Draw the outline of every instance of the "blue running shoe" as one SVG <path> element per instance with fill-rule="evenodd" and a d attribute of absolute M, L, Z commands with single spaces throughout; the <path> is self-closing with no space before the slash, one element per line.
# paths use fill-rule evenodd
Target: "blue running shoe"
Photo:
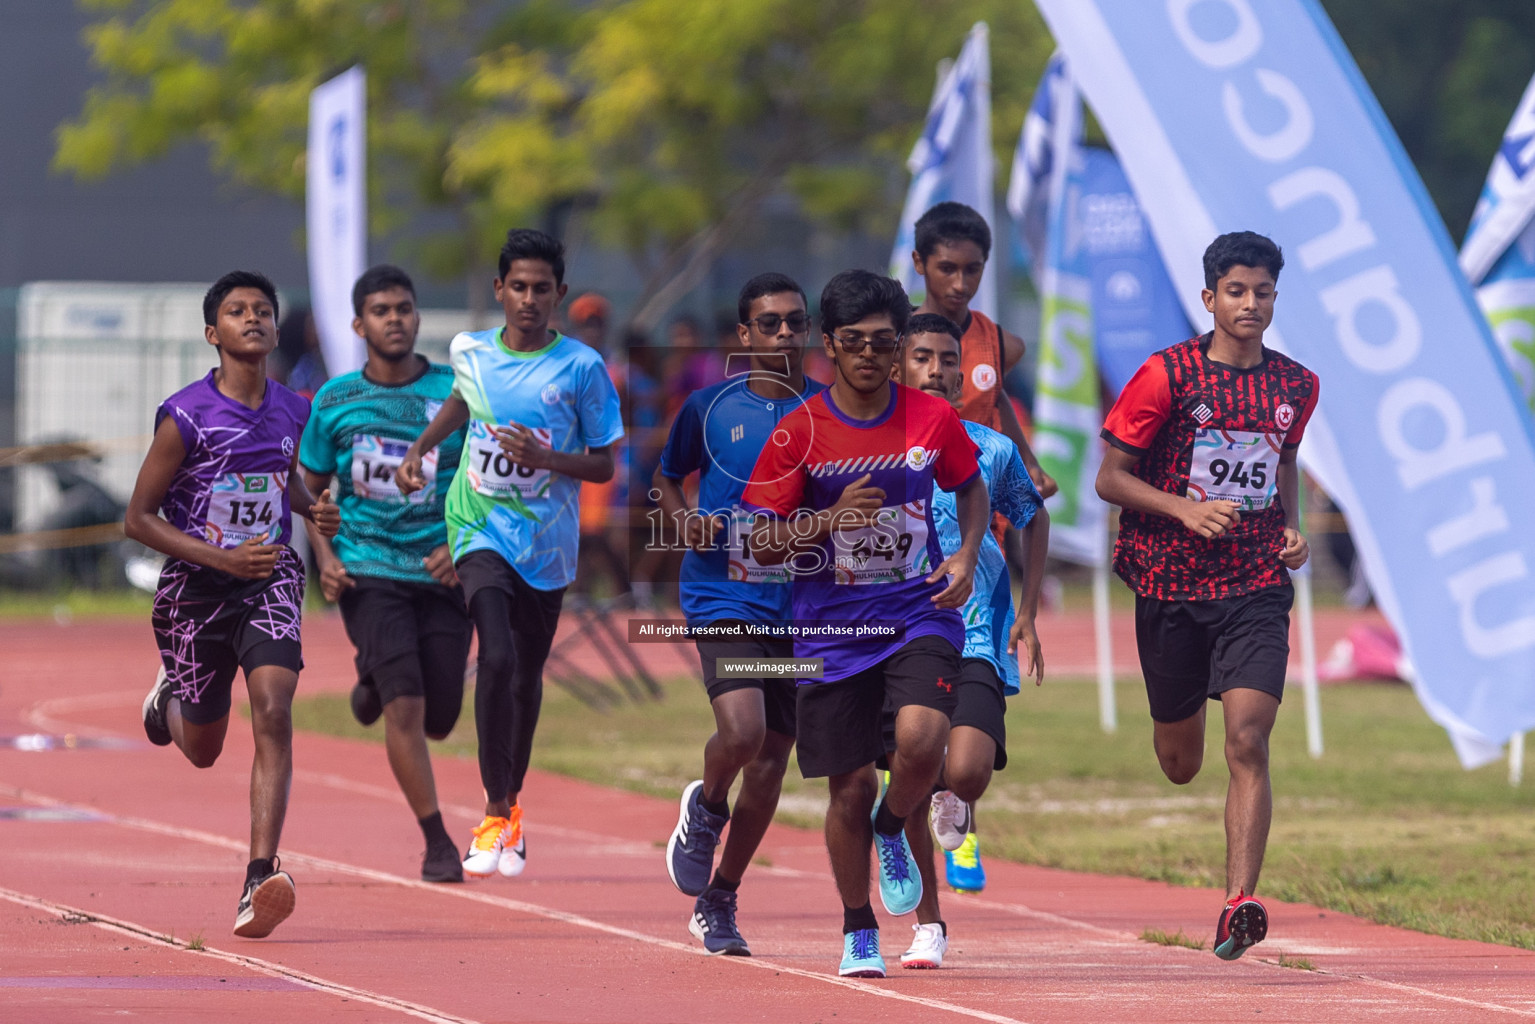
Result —
<path fill-rule="evenodd" d="M 713 868 L 714 852 L 728 818 L 713 814 L 701 806 L 703 780 L 695 780 L 686 787 L 681 797 L 679 820 L 667 844 L 667 868 L 669 876 L 678 889 L 686 895 L 701 896 L 708 886 Z"/>
<path fill-rule="evenodd" d="M 697 898 L 693 916 L 689 923 L 689 931 L 702 942 L 709 955 L 751 956 L 748 945 L 738 930 L 735 919 L 737 904 L 737 893 L 717 888 L 710 888 Z"/>
<path fill-rule="evenodd" d="M 882 904 L 889 914 L 899 916 L 912 912 L 919 905 L 922 895 L 922 885 L 918 867 L 903 830 L 892 837 L 883 835 L 876 830 L 873 835 L 874 848 L 879 864 L 879 887 Z"/>
<path fill-rule="evenodd" d="M 953 851 L 945 851 L 946 880 L 951 889 L 963 893 L 981 892 L 986 886 L 986 876 L 979 854 L 977 834 L 971 832 L 966 835 L 964 841 L 958 849 Z"/>
<path fill-rule="evenodd" d="M 844 953 L 839 969 L 839 977 L 882 978 L 886 976 L 885 964 L 880 952 L 879 929 L 859 929 L 844 935 Z"/>

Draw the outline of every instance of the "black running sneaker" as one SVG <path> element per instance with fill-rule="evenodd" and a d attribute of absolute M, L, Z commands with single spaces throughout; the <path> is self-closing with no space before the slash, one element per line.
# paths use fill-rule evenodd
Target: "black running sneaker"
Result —
<path fill-rule="evenodd" d="M 428 846 L 423 857 L 421 876 L 423 881 L 438 883 L 455 883 L 464 881 L 461 857 L 455 845 L 450 842 L 439 842 Z"/>
<path fill-rule="evenodd" d="M 373 685 L 359 681 L 353 687 L 350 697 L 350 706 L 355 719 L 364 726 L 370 726 L 376 722 L 381 715 L 383 710 L 377 690 Z"/>
<path fill-rule="evenodd" d="M 1227 901 L 1218 922 L 1214 950 L 1217 956 L 1227 961 L 1238 959 L 1248 948 L 1265 939 L 1268 924 L 1266 910 L 1260 901 L 1239 891 L 1239 895 Z"/>
<path fill-rule="evenodd" d="M 737 893 L 711 887 L 697 898 L 693 916 L 689 923 L 689 932 L 702 941 L 707 952 L 712 955 L 751 956 L 746 942 L 739 932 L 736 923 Z"/>
<path fill-rule="evenodd" d="M 273 857 L 273 872 L 261 878 L 248 880 L 238 905 L 234 935 L 248 938 L 264 938 L 292 913 L 295 905 L 295 886 L 290 874 L 280 870 L 280 860 Z"/>
<path fill-rule="evenodd" d="M 166 719 L 166 708 L 171 695 L 171 688 L 166 671 L 162 663 L 154 684 L 142 703 L 142 720 L 146 735 L 150 742 L 158 746 L 165 746 L 171 744 L 172 738 Z"/>

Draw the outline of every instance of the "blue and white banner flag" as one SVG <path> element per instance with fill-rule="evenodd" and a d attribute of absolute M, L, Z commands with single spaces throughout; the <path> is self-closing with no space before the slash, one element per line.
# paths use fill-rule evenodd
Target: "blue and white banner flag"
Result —
<path fill-rule="evenodd" d="M 1322 380 L 1322 399 L 1301 449 L 1302 460 L 1346 513 L 1373 590 L 1418 670 L 1414 688 L 1431 716 L 1447 728 L 1461 761 L 1469 766 L 1493 760 L 1513 733 L 1535 728 L 1535 532 L 1514 526 L 1514 517 L 1535 504 L 1535 445 L 1529 417 L 1456 259 L 1447 233 L 1399 142 L 1317 0 L 1036 0 L 1133 184 L 1192 323 L 1210 322 L 1200 300 L 1203 249 L 1221 231 L 1251 229 L 1273 236 L 1289 253 L 1275 321 L 1265 340 L 1314 369 Z"/>
<path fill-rule="evenodd" d="M 365 345 L 353 331 L 352 286 L 367 267 L 366 167 L 365 162 L 365 73 L 359 65 L 318 86 L 311 94 L 306 169 L 306 217 L 311 304 L 329 376 L 335 376 L 360 368 L 365 360 Z"/>
<path fill-rule="evenodd" d="M 912 263 L 915 221 L 932 206 L 942 201 L 956 201 L 974 208 L 995 231 L 994 202 L 994 159 L 991 149 L 990 69 L 987 24 L 978 22 L 971 30 L 957 60 L 937 88 L 922 133 L 907 163 L 913 177 L 906 199 L 890 262 L 890 275 L 900 281 L 916 306 L 925 299 L 925 288 Z M 997 315 L 996 273 L 986 273 L 970 306 L 995 320 Z"/>
<path fill-rule="evenodd" d="M 1535 78 L 1532 78 L 1506 131 L 1487 178 L 1460 255 L 1461 265 L 1476 290 L 1478 299 L 1528 406 L 1535 410 Z"/>
<path fill-rule="evenodd" d="M 1060 100 L 1059 92 L 1068 85 L 1065 58 L 1058 50 L 1049 60 L 1025 118 L 1014 156 L 1006 199 L 1006 206 L 1013 221 L 1021 243 L 1026 267 L 1032 276 L 1046 249 L 1046 237 L 1050 203 L 1049 188 L 1053 166 L 1055 109 Z"/>

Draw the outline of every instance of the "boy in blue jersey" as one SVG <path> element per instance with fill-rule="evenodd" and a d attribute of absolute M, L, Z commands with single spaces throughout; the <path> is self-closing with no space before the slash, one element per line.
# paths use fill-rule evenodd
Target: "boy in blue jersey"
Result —
<path fill-rule="evenodd" d="M 388 762 L 426 841 L 421 878 L 433 882 L 462 882 L 460 859 L 440 814 L 426 738 L 445 739 L 459 717 L 472 629 L 445 539 L 444 499 L 458 465 L 464 437 L 457 431 L 424 458 L 423 469 L 432 483 L 406 498 L 394 483 L 394 475 L 411 441 L 417 438 L 452 392 L 452 369 L 431 363 L 413 351 L 420 322 L 412 280 L 398 267 L 382 265 L 370 269 L 353 285 L 354 331 L 366 341 L 367 359 L 363 369 L 328 380 L 316 394 L 298 454 L 307 485 L 316 493 L 334 483 L 346 523 L 333 544 L 311 527 L 309 532 L 325 598 L 339 603 L 347 632 L 355 647 L 358 681 L 352 692 L 353 713 L 367 726 L 383 714 Z"/>
<path fill-rule="evenodd" d="M 303 563 L 291 548 L 291 513 L 303 514 L 328 536 L 337 533 L 341 518 L 327 491 L 315 500 L 298 471 L 297 445 L 310 412 L 308 401 L 267 377 L 267 358 L 276 346 L 278 301 L 274 285 L 260 273 L 235 271 L 218 279 L 204 297 L 205 339 L 218 350 L 219 367 L 165 400 L 157 410 L 154 436 L 135 483 L 124 522 L 126 536 L 166 554 L 151 618 L 162 662 L 161 674 L 141 707 L 146 736 L 157 746 L 175 745 L 196 768 L 211 767 L 222 752 L 230 720 L 233 678 L 243 668 L 250 704 L 254 751 L 250 782 L 250 857 L 233 933 L 241 937 L 264 938 L 293 911 L 296 895 L 293 880 L 276 857 L 292 778 L 292 703 L 300 672 Z"/>
<path fill-rule="evenodd" d="M 612 447 L 624 434 L 618 396 L 598 352 L 548 326 L 555 309 L 566 295 L 564 245 L 541 231 L 513 228 L 501 252 L 493 290 L 505 314 L 504 327 L 458 334 L 450 346 L 454 391 L 405 456 L 395 479 L 406 494 L 425 487 L 424 455 L 466 424 L 469 428 L 462 464 L 446 497 L 447 537 L 479 641 L 475 708 L 480 772 L 485 794 L 485 815 L 463 860 L 463 873 L 474 877 L 519 876 L 526 865 L 526 849 L 519 798 L 530 759 L 542 699 L 542 670 L 554 637 L 565 590 L 574 579 L 578 546 L 578 503 L 581 481 L 604 483 L 615 473 Z"/>
<path fill-rule="evenodd" d="M 666 849 L 668 873 L 681 892 L 697 897 L 689 928 L 711 954 L 751 955 L 735 924 L 736 892 L 775 811 L 795 734 L 796 681 L 789 677 L 745 677 L 721 673 L 719 658 L 793 658 L 793 643 L 789 636 L 750 636 L 752 625 L 782 628 L 792 617 L 787 572 L 780 566 L 763 566 L 751 556 L 741 496 L 758 457 L 783 418 L 825 387 L 804 377 L 804 347 L 810 324 L 803 289 L 786 275 L 765 272 L 747 281 L 738 298 L 738 336 L 746 351 L 728 355 L 725 381 L 690 395 L 673 424 L 653 480 L 658 504 L 690 548 L 682 560 L 680 599 L 690 628 L 725 633 L 724 637 L 698 636 L 697 645 L 717 728 L 704 747 L 704 776 L 683 790 L 679 821 Z M 699 471 L 698 509 L 688 509 L 681 481 Z M 732 823 L 718 869 L 710 877 L 714 852 L 727 821 Z M 727 798 L 738 774 L 744 776 L 733 817 Z"/>
<path fill-rule="evenodd" d="M 1021 611 L 1014 622 L 1011 587 L 1002 550 L 990 532 L 982 538 L 974 591 L 964 607 L 965 638 L 942 780 L 945 791 L 934 798 L 933 826 L 942 846 L 951 851 L 974 839 L 963 817 L 986 790 L 992 773 L 1006 766 L 1005 696 L 1019 692 L 1021 658 L 1038 686 L 1043 680 L 1043 660 L 1035 625 L 1048 542 L 1048 514 L 1014 443 L 997 431 L 967 419 L 963 427 L 980 450 L 979 463 L 993 510 L 1022 531 L 1024 554 Z M 942 315 L 927 313 L 912 317 L 898 374 L 903 382 L 959 407 L 964 376 L 959 327 Z M 913 943 L 900 960 L 906 968 L 939 968 L 948 945 L 946 925 L 940 914 L 926 802 L 907 818 L 906 833 L 924 882 Z M 951 495 L 939 491 L 933 500 L 941 550 L 955 550 L 960 542 L 957 509 Z M 944 820 L 941 801 L 962 811 Z M 887 744 L 892 716 L 887 713 Z"/>
<path fill-rule="evenodd" d="M 871 845 L 879 855 L 881 900 L 890 914 L 914 911 L 923 887 L 904 835 L 905 820 L 932 791 L 947 743 L 965 624 L 957 611 L 969 596 L 990 506 L 973 445 L 949 403 L 890 380 L 912 308 L 903 289 L 892 279 L 864 271 L 846 271 L 833 278 L 821 293 L 822 344 L 837 368 L 835 383 L 786 417 L 764 448 L 743 494 L 742 507 L 760 516 L 751 538 L 760 563 L 789 565 L 797 661 L 821 660 L 822 676 L 803 680 L 797 700 L 798 761 L 805 777 L 828 777 L 827 849 L 843 910 L 842 976 L 884 977 L 878 925 L 869 900 Z M 931 508 L 934 487 L 956 492 L 963 541 L 948 558 L 938 546 Z M 896 739 L 888 788 L 881 798 L 873 763 L 887 752 L 881 728 L 886 703 L 896 709 Z"/>

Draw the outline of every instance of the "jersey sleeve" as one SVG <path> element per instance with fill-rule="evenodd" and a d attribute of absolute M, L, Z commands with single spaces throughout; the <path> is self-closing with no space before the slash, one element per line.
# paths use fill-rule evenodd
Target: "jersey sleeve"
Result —
<path fill-rule="evenodd" d="M 1146 360 L 1128 382 L 1108 414 L 1100 435 L 1106 442 L 1130 454 L 1139 456 L 1144 454 L 1171 413 L 1171 389 L 1162 355 L 1156 354 Z"/>
<path fill-rule="evenodd" d="M 670 429 L 665 446 L 660 457 L 660 470 L 663 475 L 674 480 L 681 480 L 703 467 L 704 459 L 703 420 L 698 410 L 698 404 L 691 396 L 680 409 Z"/>
<path fill-rule="evenodd" d="M 782 444 L 771 441 L 764 446 L 742 495 L 742 506 L 748 511 L 765 513 L 784 520 L 802 506 L 805 490 L 805 465 L 806 445 L 801 432 L 811 423 L 803 408 L 780 423 L 788 437 Z"/>
<path fill-rule="evenodd" d="M 198 438 L 198 429 L 188 413 L 168 400 L 157 407 L 155 419 L 155 431 L 158 432 L 159 427 L 166 418 L 171 419 L 181 438 L 185 454 L 190 455 L 196 447 Z"/>
<path fill-rule="evenodd" d="M 1307 371 L 1311 386 L 1310 394 L 1304 406 L 1287 432 L 1283 444 L 1284 449 L 1297 449 L 1301 441 L 1306 427 L 1315 409 L 1319 396 L 1319 380 L 1316 375 Z"/>
<path fill-rule="evenodd" d="M 979 472 L 978 449 L 964 428 L 961 420 L 953 409 L 945 407 L 940 412 L 939 440 L 941 449 L 934 466 L 934 482 L 943 489 L 952 492 L 964 486 Z"/>
<path fill-rule="evenodd" d="M 329 382 L 316 394 L 308 421 L 304 426 L 299 449 L 299 459 L 301 466 L 311 472 L 329 477 L 337 473 L 337 443 L 326 423 L 326 406 L 324 402 Z"/>
<path fill-rule="evenodd" d="M 1044 501 L 1029 476 L 1017 447 L 1009 441 L 997 446 L 989 455 L 991 462 L 991 502 L 993 510 L 1003 515 L 1014 527 L 1021 529 L 1029 523 Z"/>
<path fill-rule="evenodd" d="M 605 367 L 600 361 L 595 360 L 588 364 L 582 380 L 581 391 L 577 398 L 577 408 L 584 444 L 589 448 L 599 448 L 614 444 L 624 436 L 621 405 L 616 389 Z"/>

